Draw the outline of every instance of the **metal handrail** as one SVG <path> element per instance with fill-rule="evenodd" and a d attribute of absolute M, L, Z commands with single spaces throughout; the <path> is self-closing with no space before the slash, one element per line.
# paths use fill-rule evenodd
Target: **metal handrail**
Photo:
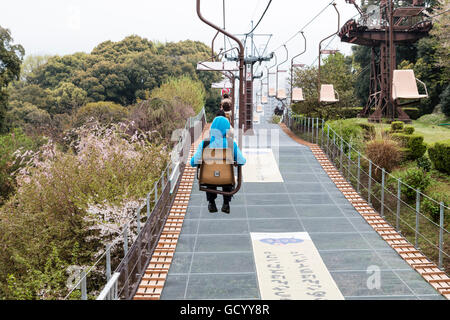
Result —
<path fill-rule="evenodd" d="M 122 231 L 120 236 L 116 237 L 107 247 L 97 260 L 85 271 L 83 270 L 79 279 L 71 289 L 64 299 L 68 299 L 74 290 L 81 288 L 81 299 L 84 300 L 88 299 L 87 285 L 87 277 L 100 263 L 106 257 L 106 264 L 105 275 L 107 282 L 103 290 L 97 298 L 97 300 L 110 299 L 119 299 L 122 291 L 119 286 L 122 274 L 120 269 L 125 265 L 124 262 L 136 248 L 137 241 L 143 238 L 143 231 L 150 228 L 149 223 L 154 219 L 157 211 L 162 210 L 160 205 L 163 200 L 167 202 L 173 195 L 174 187 L 179 184 L 181 174 L 174 174 L 176 170 L 181 170 L 177 163 L 169 162 L 154 185 L 152 189 L 146 196 L 146 203 L 138 207 L 131 218 L 121 226 Z M 199 122 L 203 126 L 206 122 L 206 113 L 204 107 L 196 116 L 187 119 L 184 128 L 185 134 L 181 135 L 178 144 L 182 147 L 179 153 L 183 159 L 189 155 L 185 154 L 185 144 L 191 144 L 195 139 L 195 127 Z M 111 247 L 123 239 L 123 246 L 124 256 L 116 270 L 113 276 L 111 276 Z M 131 242 L 132 247 L 128 250 L 129 238 L 128 230 L 134 221 L 136 221 L 137 235 Z M 140 216 L 145 207 L 147 211 L 146 216 Z M 133 291 L 127 288 L 127 297 Z M 145 224 L 141 229 L 141 222 L 145 218 Z M 171 179 L 176 181 L 175 186 L 172 183 Z M 152 193 L 155 200 L 151 201 Z M 184 141 L 188 136 L 190 140 Z M 151 240 L 156 237 L 153 234 Z M 167 209 L 164 205 L 163 209 Z M 132 267 L 136 267 L 137 263 Z"/>
<path fill-rule="evenodd" d="M 363 198 L 365 197 L 361 192 L 361 186 L 367 193 L 368 204 L 372 206 L 371 199 L 380 206 L 382 216 L 384 216 L 383 209 L 386 209 L 392 217 L 396 218 L 396 230 L 399 230 L 399 224 L 400 222 L 414 233 L 409 235 L 415 237 L 415 247 L 419 250 L 419 238 L 424 241 L 429 250 L 438 250 L 437 266 L 443 270 L 443 257 L 450 258 L 449 252 L 444 251 L 444 233 L 446 237 L 450 232 L 444 228 L 444 211 L 450 208 L 442 203 L 435 200 L 390 174 L 363 155 L 349 142 L 344 140 L 329 124 L 326 124 L 324 119 L 306 117 L 299 115 L 293 114 L 291 110 L 287 110 L 283 115 L 283 122 L 289 127 L 301 128 L 302 133 L 307 133 L 307 140 L 320 145 L 324 148 L 326 154 L 331 158 L 333 163 L 338 164 L 339 169 L 345 178 L 347 172 L 347 179 L 351 176 L 353 180 L 348 180 L 353 184 L 357 184 L 356 190 Z M 420 200 L 425 197 L 439 206 L 440 210 L 439 224 L 436 223 L 420 211 Z M 416 193 L 416 208 L 405 202 L 401 197 L 402 185 L 408 187 Z M 420 229 L 424 222 L 436 229 L 434 236 L 440 240 L 431 240 Z M 401 209 L 402 205 L 410 214 L 416 215 L 415 226 L 405 221 L 401 216 Z M 384 184 L 387 177 L 393 178 L 393 182 L 397 182 L 398 187 L 397 194 L 393 192 Z M 384 177 L 381 183 L 374 179 L 372 173 L 374 169 L 380 169 Z M 391 208 L 389 203 L 385 201 L 385 195 L 397 202 L 397 207 L 395 212 L 395 207 Z M 369 173 L 366 172 L 361 165 L 361 160 L 366 160 L 369 165 Z M 368 186 L 365 188 L 361 175 L 368 178 Z M 358 162 L 352 161 L 352 156 L 358 156 Z M 352 165 L 358 171 L 356 176 L 352 171 Z M 321 128 L 322 137 L 319 140 L 319 128 Z M 381 193 L 381 197 L 377 196 L 375 192 Z M 376 191 L 374 186 L 377 186 L 377 190 L 381 186 L 380 190 Z M 345 153 L 345 159 L 342 158 Z"/>

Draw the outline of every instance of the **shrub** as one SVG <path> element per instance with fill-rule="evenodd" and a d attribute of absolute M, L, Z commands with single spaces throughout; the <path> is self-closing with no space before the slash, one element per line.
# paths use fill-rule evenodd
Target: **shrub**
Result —
<path fill-rule="evenodd" d="M 416 134 L 409 135 L 404 133 L 392 133 L 392 137 L 400 142 L 402 149 L 403 154 L 404 152 L 405 159 L 412 160 L 418 159 L 424 155 L 427 149 L 427 145 L 423 142 L 424 138 L 422 135 Z"/>
<path fill-rule="evenodd" d="M 375 164 L 389 172 L 397 165 L 401 158 L 401 154 L 397 142 L 392 140 L 386 139 L 374 139 L 367 142 L 366 147 L 366 153 L 369 159 Z"/>
<path fill-rule="evenodd" d="M 356 118 L 363 109 L 362 107 L 354 107 L 350 108 L 343 108 L 338 111 L 339 115 L 343 118 Z"/>
<path fill-rule="evenodd" d="M 404 133 L 407 134 L 413 134 L 415 130 L 416 129 L 412 126 L 405 126 L 403 130 Z"/>
<path fill-rule="evenodd" d="M 434 113 L 430 114 L 427 114 L 423 116 L 416 120 L 419 122 L 427 124 L 431 124 L 438 125 L 442 123 L 444 123 L 449 120 L 448 119 L 443 113 Z"/>
<path fill-rule="evenodd" d="M 429 158 L 425 155 L 424 155 L 416 160 L 417 166 L 427 172 L 429 172 L 431 168 L 432 164 Z"/>
<path fill-rule="evenodd" d="M 404 122 L 400 121 L 393 121 L 391 124 L 391 131 L 396 132 L 402 131 L 404 127 Z"/>
<path fill-rule="evenodd" d="M 281 117 L 277 115 L 273 115 L 272 119 L 272 123 L 277 124 L 280 122 L 281 118 Z"/>
<path fill-rule="evenodd" d="M 416 168 L 412 168 L 405 171 L 397 173 L 396 177 L 402 180 L 405 184 L 411 186 L 409 187 L 403 184 L 401 188 L 402 194 L 404 194 L 407 198 L 411 200 L 416 198 L 416 189 L 420 189 L 421 192 L 425 192 L 425 191 L 431 183 L 431 179 L 429 175 L 424 170 Z M 411 189 L 411 187 L 415 189 Z"/>
<path fill-rule="evenodd" d="M 435 169 L 445 173 L 450 174 L 450 139 L 448 140 L 436 142 L 433 146 L 429 148 L 429 155 Z"/>
<path fill-rule="evenodd" d="M 368 139 L 374 136 L 375 136 L 376 131 L 375 130 L 375 125 L 370 123 L 360 123 L 358 124 L 364 131 L 364 135 L 366 139 Z"/>
<path fill-rule="evenodd" d="M 363 143 L 363 128 L 356 123 L 354 119 L 347 119 L 345 120 L 339 120 L 331 121 L 327 122 L 334 131 L 339 135 L 347 142 L 351 142 L 354 147 L 358 148 L 362 147 Z M 330 134 L 332 138 L 332 133 L 330 133 Z"/>
<path fill-rule="evenodd" d="M 89 103 L 78 109 L 76 114 L 75 121 L 75 125 L 79 126 L 90 120 L 97 121 L 103 124 L 106 124 L 118 122 L 126 118 L 129 111 L 124 107 L 115 103 L 111 102 L 103 102 L 95 102 Z"/>
<path fill-rule="evenodd" d="M 401 109 L 413 120 L 417 120 L 418 119 L 420 115 L 420 111 L 419 108 L 411 107 L 406 107 Z"/>
<path fill-rule="evenodd" d="M 195 114 L 199 113 L 205 104 L 206 98 L 206 92 L 204 86 L 202 82 L 193 80 L 187 76 L 183 76 L 178 78 L 170 78 L 167 82 L 163 84 L 158 88 L 152 90 L 151 94 L 151 98 L 159 98 L 171 102 L 175 100 L 179 101 L 183 104 L 189 106 L 194 110 Z"/>
<path fill-rule="evenodd" d="M 440 219 L 440 202 L 444 202 L 444 205 L 448 206 L 450 203 L 450 198 L 447 194 L 439 192 L 434 192 L 427 195 L 432 199 L 436 201 L 433 201 L 426 197 L 423 197 L 423 199 L 421 203 L 421 211 L 424 213 L 429 215 L 432 221 L 436 223 L 438 223 Z"/>

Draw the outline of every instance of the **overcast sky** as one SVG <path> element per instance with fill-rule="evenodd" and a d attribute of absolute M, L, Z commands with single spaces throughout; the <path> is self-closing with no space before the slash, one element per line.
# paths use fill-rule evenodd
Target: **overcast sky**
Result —
<path fill-rule="evenodd" d="M 128 35 L 135 34 L 151 40 L 166 42 L 185 40 L 198 40 L 210 45 L 215 31 L 200 21 L 196 15 L 196 0 L 63 0 L 3 0 L 0 15 L 0 26 L 10 29 L 15 42 L 23 45 L 27 54 L 68 54 L 81 51 L 89 52 L 100 42 L 108 40 L 118 41 Z M 268 46 L 268 53 L 277 48 L 292 36 L 332 0 L 273 0 L 265 17 L 255 33 L 274 34 Z M 245 33 L 251 30 L 250 20 L 257 22 L 269 0 L 225 0 L 226 12 L 226 28 L 233 33 Z M 310 65 L 316 60 L 319 41 L 337 30 L 337 14 L 330 5 L 317 19 L 304 30 L 308 41 L 308 50 L 297 62 Z M 204 16 L 222 26 L 222 0 L 202 0 L 202 11 Z M 357 14 L 357 10 L 343 0 L 335 0 L 341 15 L 341 26 L 349 19 Z M 287 44 L 291 56 L 303 50 L 303 40 L 298 36 Z M 339 49 L 347 55 L 351 52 L 349 44 L 341 43 L 336 36 L 328 49 Z M 285 59 L 285 50 L 281 48 L 276 51 L 279 62 Z M 259 46 L 264 46 L 266 38 L 261 37 Z M 223 37 L 217 44 L 217 49 L 223 46 Z"/>

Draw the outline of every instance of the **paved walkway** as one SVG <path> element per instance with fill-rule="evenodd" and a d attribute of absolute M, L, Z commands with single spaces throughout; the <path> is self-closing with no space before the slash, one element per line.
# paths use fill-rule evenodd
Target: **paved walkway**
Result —
<path fill-rule="evenodd" d="M 308 147 L 297 144 L 275 125 L 267 123 L 273 111 L 266 105 L 260 125 L 254 125 L 258 135 L 261 129 L 276 130 L 275 135 L 279 135 L 279 147 L 269 145 L 273 150 L 284 182 L 246 183 L 232 201 L 230 215 L 208 212 L 205 194 L 199 191 L 197 180 L 194 184 L 190 201 L 172 264 L 160 299 L 261 299 L 260 295 L 252 246 L 249 232 L 308 232 L 325 264 L 345 299 L 445 299 L 433 288 L 396 253 L 364 220 L 337 188 L 321 167 Z M 381 272 L 381 285 L 379 289 L 368 289 L 367 282 L 370 275 L 367 271 L 369 266 L 377 266 Z M 222 204 L 222 196 L 216 201 L 219 211 Z M 244 141 L 244 147 L 255 147 L 248 141 Z"/>

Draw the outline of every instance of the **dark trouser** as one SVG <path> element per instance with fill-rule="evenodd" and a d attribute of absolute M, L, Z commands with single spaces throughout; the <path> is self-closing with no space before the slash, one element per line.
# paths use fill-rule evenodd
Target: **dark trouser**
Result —
<path fill-rule="evenodd" d="M 214 201 L 217 197 L 217 194 L 208 192 L 206 192 L 207 201 L 210 202 Z M 224 192 L 230 192 L 233 190 L 233 186 L 231 185 L 225 185 L 224 186 L 220 186 Z M 223 195 L 224 203 L 228 203 L 231 201 L 232 197 L 233 196 L 229 196 Z M 217 190 L 217 186 L 213 185 L 207 185 L 206 184 L 207 188 Z"/>

